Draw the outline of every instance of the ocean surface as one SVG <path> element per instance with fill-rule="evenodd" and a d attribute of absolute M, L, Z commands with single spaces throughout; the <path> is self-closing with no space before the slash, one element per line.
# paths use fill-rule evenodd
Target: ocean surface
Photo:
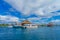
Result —
<path fill-rule="evenodd" d="M 31 29 L 27 29 L 15 28 L 2 27 L 0 27 L 0 40 L 60 40 L 60 26 L 56 26 L 52 27 L 42 27 Z"/>

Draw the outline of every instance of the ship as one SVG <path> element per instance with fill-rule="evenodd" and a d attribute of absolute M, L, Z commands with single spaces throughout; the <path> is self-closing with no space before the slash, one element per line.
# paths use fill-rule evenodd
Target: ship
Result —
<path fill-rule="evenodd" d="M 17 23 L 15 24 L 17 25 L 13 25 L 13 28 L 37 28 L 39 26 L 35 24 L 33 24 L 29 21 L 27 20 L 23 21 L 21 24 Z"/>
<path fill-rule="evenodd" d="M 53 23 L 51 23 L 47 24 L 48 27 L 52 27 L 53 25 Z"/>

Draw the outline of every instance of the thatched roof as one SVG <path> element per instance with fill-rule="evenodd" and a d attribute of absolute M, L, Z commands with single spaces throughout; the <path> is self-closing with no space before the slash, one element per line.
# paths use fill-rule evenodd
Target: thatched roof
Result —
<path fill-rule="evenodd" d="M 27 20 L 26 20 L 21 23 L 23 24 L 30 24 L 32 23 Z"/>

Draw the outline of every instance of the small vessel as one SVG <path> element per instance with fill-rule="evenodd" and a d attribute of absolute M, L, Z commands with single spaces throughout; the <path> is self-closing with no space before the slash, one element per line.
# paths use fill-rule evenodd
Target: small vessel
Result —
<path fill-rule="evenodd" d="M 22 26 L 16 25 L 14 25 L 13 28 L 27 28 Z"/>
<path fill-rule="evenodd" d="M 20 23 L 17 22 L 11 26 L 13 26 L 13 28 L 23 28 Z"/>
<path fill-rule="evenodd" d="M 53 25 L 53 23 L 51 23 L 47 24 L 48 27 L 52 27 Z"/>
<path fill-rule="evenodd" d="M 19 28 L 21 27 L 17 25 L 13 25 L 13 28 Z"/>

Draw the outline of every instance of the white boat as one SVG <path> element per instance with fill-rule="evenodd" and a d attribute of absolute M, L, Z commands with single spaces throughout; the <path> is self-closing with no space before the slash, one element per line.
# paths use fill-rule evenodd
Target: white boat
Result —
<path fill-rule="evenodd" d="M 13 28 L 38 28 L 38 25 L 34 24 L 24 24 L 23 26 L 15 25 L 13 25 Z"/>
<path fill-rule="evenodd" d="M 24 21 L 20 24 L 16 22 L 15 26 L 14 24 L 13 27 L 16 28 L 38 28 L 38 25 L 37 24 L 33 24 L 27 20 Z M 19 26 L 20 25 L 22 26 Z"/>
<path fill-rule="evenodd" d="M 24 26 L 22 27 L 29 28 L 38 28 L 38 25 L 34 24 L 24 24 Z"/>

